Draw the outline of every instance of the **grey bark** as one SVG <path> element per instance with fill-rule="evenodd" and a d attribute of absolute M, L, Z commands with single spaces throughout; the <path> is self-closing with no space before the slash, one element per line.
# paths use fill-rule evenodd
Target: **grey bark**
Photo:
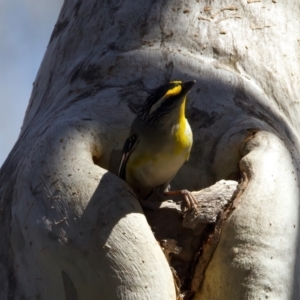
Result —
<path fill-rule="evenodd" d="M 194 143 L 190 160 L 179 172 L 172 184 L 174 188 L 197 190 L 210 186 L 220 179 L 240 180 L 244 185 L 238 197 L 238 204 L 224 222 L 220 241 L 205 273 L 204 280 L 194 299 L 299 299 L 299 183 L 299 77 L 300 42 L 299 27 L 300 5 L 298 1 L 159 1 L 77 1 L 67 0 L 64 4 L 35 81 L 19 138 L 1 169 L 0 178 L 0 299 L 176 299 L 173 276 L 166 259 L 150 228 L 141 208 L 129 187 L 115 175 L 122 145 L 128 133 L 130 124 L 139 106 L 154 88 L 172 79 L 188 80 L 196 78 L 197 84 L 190 94 L 187 113 L 194 135 Z"/>

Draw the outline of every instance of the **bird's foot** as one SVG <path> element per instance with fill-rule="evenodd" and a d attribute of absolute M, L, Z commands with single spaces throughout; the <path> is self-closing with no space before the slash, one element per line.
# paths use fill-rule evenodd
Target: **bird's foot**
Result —
<path fill-rule="evenodd" d="M 182 195 L 184 198 L 185 203 L 188 209 L 192 209 L 193 210 L 198 211 L 198 203 L 194 196 L 193 196 L 191 192 L 185 189 L 183 190 L 168 191 L 164 192 L 164 195 L 170 195 L 168 196 L 177 195 Z"/>

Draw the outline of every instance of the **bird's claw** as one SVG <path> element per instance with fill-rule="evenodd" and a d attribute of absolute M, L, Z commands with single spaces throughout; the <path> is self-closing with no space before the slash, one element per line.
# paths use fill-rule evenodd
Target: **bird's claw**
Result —
<path fill-rule="evenodd" d="M 164 192 L 165 195 L 179 195 L 179 194 L 183 196 L 184 197 L 184 201 L 186 205 L 186 206 L 189 210 L 191 209 L 195 211 L 198 211 L 198 203 L 197 201 L 191 192 L 185 189 L 184 190 L 170 191 Z"/>
<path fill-rule="evenodd" d="M 185 189 L 181 191 L 182 194 L 184 198 L 185 202 L 186 205 L 188 209 L 192 209 L 196 211 L 198 210 L 198 203 L 197 201 L 191 192 Z"/>

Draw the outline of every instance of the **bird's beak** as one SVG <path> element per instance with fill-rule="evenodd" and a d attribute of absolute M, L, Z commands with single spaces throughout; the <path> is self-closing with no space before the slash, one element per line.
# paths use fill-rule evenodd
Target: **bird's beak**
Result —
<path fill-rule="evenodd" d="M 183 83 L 182 86 L 183 87 L 182 92 L 183 94 L 187 94 L 196 82 L 196 80 L 191 80 L 193 81 L 188 81 Z"/>

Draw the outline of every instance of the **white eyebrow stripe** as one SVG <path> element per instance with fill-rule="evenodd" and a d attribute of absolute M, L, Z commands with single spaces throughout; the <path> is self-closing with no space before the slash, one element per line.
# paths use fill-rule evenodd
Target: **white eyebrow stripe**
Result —
<path fill-rule="evenodd" d="M 154 112 L 160 107 L 167 97 L 164 96 L 160 99 L 153 105 L 152 106 L 149 112 L 149 116 L 150 115 Z"/>

